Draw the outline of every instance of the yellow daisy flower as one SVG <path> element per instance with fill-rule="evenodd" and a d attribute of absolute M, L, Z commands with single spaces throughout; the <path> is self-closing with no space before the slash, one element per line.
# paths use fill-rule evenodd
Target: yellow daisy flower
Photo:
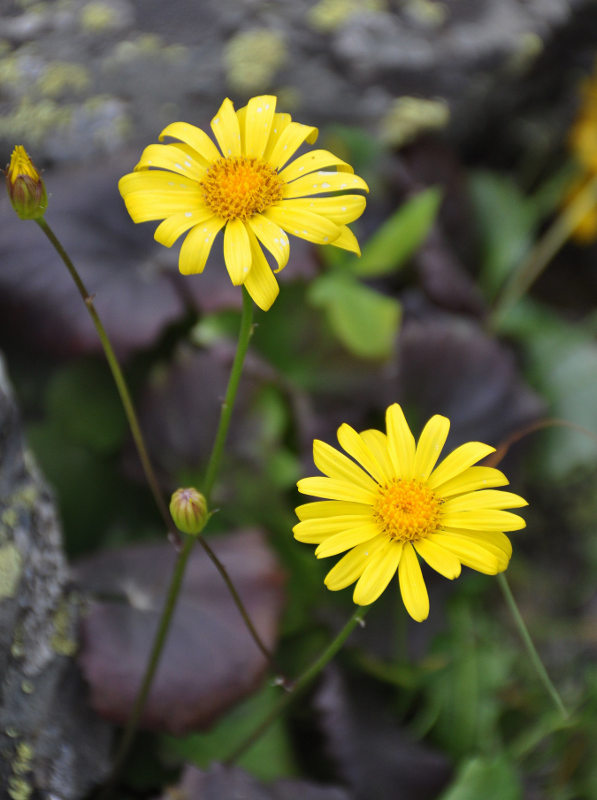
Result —
<path fill-rule="evenodd" d="M 224 227 L 223 249 L 225 263 L 233 285 L 244 285 L 256 304 L 266 311 L 271 306 L 280 289 L 261 247 L 271 252 L 279 272 L 289 259 L 289 242 L 286 232 L 318 244 L 331 244 L 360 255 L 357 239 L 346 225 L 362 215 L 366 199 L 354 191 L 369 191 L 366 184 L 347 163 L 326 150 L 311 150 L 288 162 L 302 144 L 315 142 L 318 132 L 316 128 L 291 121 L 290 114 L 276 113 L 276 96 L 259 96 L 251 99 L 246 106 L 236 112 L 230 99 L 225 100 L 211 123 L 217 146 L 203 130 L 184 122 L 171 123 L 160 134 L 160 142 L 166 137 L 178 140 L 174 143 L 149 145 L 144 151 L 133 173 L 125 175 L 119 182 L 119 189 L 134 223 L 162 219 L 154 234 L 157 241 L 169 248 L 182 234 L 187 234 L 180 251 L 179 268 L 182 274 L 202 273 L 216 235 Z"/>
<path fill-rule="evenodd" d="M 402 598 L 408 613 L 417 621 L 423 621 L 429 614 L 429 600 L 418 557 L 449 580 L 458 577 L 463 565 L 487 574 L 495 574 L 506 569 L 512 552 L 511 544 L 504 532 L 525 528 L 525 520 L 505 509 L 528 505 L 524 499 L 515 494 L 494 489 L 509 484 L 503 473 L 495 468 L 473 465 L 496 449 L 479 442 L 469 442 L 458 447 L 436 466 L 451 424 L 447 418 L 436 414 L 429 420 L 416 444 L 400 405 L 394 403 L 386 412 L 387 435 L 374 429 L 358 433 L 345 423 L 338 430 L 338 441 L 350 458 L 322 441 L 314 440 L 314 459 L 316 467 L 327 477 L 308 477 L 297 482 L 301 493 L 326 499 L 299 506 L 295 511 L 301 521 L 293 528 L 296 540 L 317 545 L 316 556 L 322 558 L 349 551 L 326 575 L 325 584 L 332 591 L 340 590 L 356 582 L 353 598 L 357 605 L 370 605 L 381 595 L 397 571 Z"/>

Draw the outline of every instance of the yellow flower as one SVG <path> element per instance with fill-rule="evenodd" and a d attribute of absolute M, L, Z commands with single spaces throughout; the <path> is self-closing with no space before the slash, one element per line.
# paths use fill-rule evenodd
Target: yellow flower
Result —
<path fill-rule="evenodd" d="M 23 146 L 19 145 L 14 148 L 11 159 L 6 171 L 6 180 L 8 193 L 14 209 L 21 219 L 39 219 L 43 217 L 47 207 L 47 195 L 44 183 L 41 177 Z"/>
<path fill-rule="evenodd" d="M 353 191 L 369 191 L 366 184 L 347 163 L 326 150 L 311 150 L 288 162 L 304 142 L 314 143 L 318 129 L 292 121 L 289 114 L 275 112 L 276 96 L 259 96 L 251 99 L 246 107 L 236 111 L 227 98 L 210 124 L 219 149 L 203 130 L 184 122 L 171 123 L 160 134 L 160 142 L 166 137 L 177 139 L 176 143 L 149 145 L 132 173 L 119 180 L 119 188 L 133 221 L 165 220 L 155 230 L 155 239 L 169 248 L 182 234 L 188 233 L 180 249 L 179 268 L 182 274 L 202 273 L 216 235 L 224 227 L 224 260 L 233 285 L 244 285 L 257 305 L 266 311 L 278 295 L 278 285 L 262 249 L 266 248 L 277 262 L 277 272 L 286 265 L 289 255 L 289 242 L 286 232 L 318 244 L 330 244 L 360 254 L 357 239 L 346 225 L 362 215 L 366 199 Z"/>
<path fill-rule="evenodd" d="M 436 414 L 429 420 L 416 444 L 400 406 L 394 403 L 386 412 L 387 435 L 374 429 L 359 433 L 344 423 L 338 430 L 338 442 L 353 460 L 320 440 L 314 442 L 314 464 L 327 477 L 311 477 L 300 480 L 297 485 L 300 492 L 326 499 L 299 506 L 295 511 L 301 521 L 293 528 L 295 539 L 317 545 L 316 556 L 322 558 L 349 551 L 326 575 L 325 584 L 332 591 L 340 590 L 356 582 L 353 598 L 357 605 L 370 605 L 382 594 L 397 570 L 402 599 L 408 612 L 416 621 L 423 621 L 429 614 L 429 600 L 418 557 L 449 580 L 458 577 L 463 565 L 487 574 L 495 574 L 506 569 L 512 552 L 511 544 L 504 532 L 525 528 L 525 522 L 520 516 L 504 510 L 528 505 L 524 499 L 512 493 L 494 489 L 509 484 L 503 473 L 495 468 L 473 465 L 496 448 L 477 442 L 469 442 L 457 448 L 436 466 L 451 424 L 447 418 Z"/>

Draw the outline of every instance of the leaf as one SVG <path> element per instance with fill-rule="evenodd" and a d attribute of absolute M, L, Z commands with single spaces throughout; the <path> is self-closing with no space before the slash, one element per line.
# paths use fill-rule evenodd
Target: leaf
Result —
<path fill-rule="evenodd" d="M 421 192 L 403 204 L 378 230 L 364 245 L 361 258 L 350 260 L 350 269 L 353 274 L 363 277 L 375 277 L 387 274 L 401 268 L 423 243 L 436 217 L 442 194 L 438 188 L 432 187 Z"/>
<path fill-rule="evenodd" d="M 470 758 L 462 765 L 454 782 L 450 788 L 440 796 L 440 800 L 487 800 L 523 800 L 522 788 L 514 766 L 503 754 L 493 758 L 481 757 Z"/>
<path fill-rule="evenodd" d="M 490 300 L 494 297 L 506 278 L 526 253 L 532 244 L 538 216 L 532 201 L 525 197 L 511 179 L 488 172 L 477 172 L 470 178 L 470 186 L 477 223 L 482 239 L 482 265 L 480 283 L 486 295 Z"/>
<path fill-rule="evenodd" d="M 268 665 L 251 637 L 224 583 L 201 547 L 197 545 L 191 557 L 160 665 L 142 719 L 143 728 L 180 734 L 207 727 L 225 711 L 257 688 Z M 159 543 L 107 551 L 80 561 L 75 567 L 75 579 L 85 591 L 105 598 L 90 601 L 89 613 L 82 620 L 82 646 L 78 659 L 90 688 L 90 703 L 98 713 L 120 724 L 128 718 L 144 672 L 176 555 L 171 545 Z M 211 544 L 225 566 L 266 646 L 273 647 L 283 602 L 282 574 L 261 533 L 253 530 L 217 538 Z"/>
<path fill-rule="evenodd" d="M 356 282 L 347 275 L 331 273 L 319 278 L 311 284 L 308 294 L 308 299 L 313 305 L 324 309 L 329 323 L 335 334 L 348 350 L 361 358 L 379 359 L 388 358 L 393 350 L 401 316 L 401 306 L 397 301 Z"/>

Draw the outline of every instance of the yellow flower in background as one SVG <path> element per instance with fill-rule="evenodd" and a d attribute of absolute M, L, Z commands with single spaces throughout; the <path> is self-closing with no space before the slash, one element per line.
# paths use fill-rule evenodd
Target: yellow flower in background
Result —
<path fill-rule="evenodd" d="M 570 149 L 581 166 L 591 172 L 597 172 L 597 70 L 594 75 L 586 79 L 581 85 L 581 106 L 577 116 L 569 132 L 568 141 Z"/>
<path fill-rule="evenodd" d="M 496 449 L 478 442 L 469 442 L 458 447 L 436 466 L 451 426 L 447 418 L 436 414 L 429 420 L 416 444 L 400 405 L 394 403 L 386 412 L 386 433 L 371 429 L 358 433 L 345 423 L 338 430 L 338 441 L 348 456 L 319 440 L 314 440 L 314 462 L 325 477 L 311 477 L 300 480 L 297 485 L 301 493 L 325 499 L 300 505 L 296 510 L 300 522 L 293 528 L 295 539 L 318 546 L 315 553 L 319 559 L 349 551 L 326 575 L 325 584 L 332 591 L 340 590 L 356 582 L 353 598 L 356 605 L 369 605 L 379 598 L 397 571 L 402 598 L 408 612 L 416 621 L 423 621 L 429 614 L 429 600 L 418 557 L 449 580 L 458 577 L 463 565 L 486 574 L 495 574 L 507 568 L 512 551 L 511 542 L 503 532 L 525 528 L 525 522 L 519 515 L 503 510 L 528 505 L 524 499 L 515 494 L 494 489 L 508 484 L 505 474 L 494 468 L 474 465 Z"/>
<path fill-rule="evenodd" d="M 291 121 L 290 114 L 276 113 L 276 96 L 253 97 L 246 106 L 236 112 L 230 99 L 225 100 L 210 124 L 217 146 L 203 130 L 184 122 L 171 123 L 160 134 L 160 141 L 167 137 L 178 140 L 174 143 L 149 145 L 144 151 L 133 173 L 125 175 L 119 182 L 119 189 L 134 223 L 163 219 L 153 235 L 158 242 L 170 248 L 182 234 L 187 234 L 180 251 L 179 268 L 182 274 L 202 273 L 217 233 L 224 228 L 223 252 L 226 267 L 233 285 L 244 285 L 257 305 L 266 311 L 272 305 L 280 289 L 261 247 L 271 252 L 279 272 L 289 259 L 288 233 L 318 244 L 330 244 L 360 254 L 357 240 L 347 225 L 362 215 L 366 199 L 354 191 L 369 191 L 366 184 L 347 163 L 326 150 L 311 150 L 289 161 L 302 144 L 315 142 L 318 132 L 316 128 Z"/>
<path fill-rule="evenodd" d="M 47 208 L 47 195 L 44 183 L 23 145 L 16 145 L 13 151 L 10 162 L 5 173 L 8 192 L 12 206 L 20 218 L 25 220 L 42 218 Z"/>

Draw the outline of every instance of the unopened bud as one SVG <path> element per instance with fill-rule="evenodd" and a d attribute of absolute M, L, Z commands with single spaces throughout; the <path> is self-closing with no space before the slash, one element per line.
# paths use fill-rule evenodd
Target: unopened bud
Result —
<path fill-rule="evenodd" d="M 14 148 L 10 162 L 5 173 L 8 192 L 13 208 L 21 219 L 39 219 L 43 217 L 47 207 L 47 195 L 44 183 L 41 177 L 23 146 L 19 145 Z"/>
<path fill-rule="evenodd" d="M 198 490 L 192 488 L 182 488 L 175 491 L 172 496 L 169 508 L 176 527 L 182 532 L 187 534 L 196 535 L 201 531 L 205 524 L 207 516 L 207 504 L 203 495 Z"/>

